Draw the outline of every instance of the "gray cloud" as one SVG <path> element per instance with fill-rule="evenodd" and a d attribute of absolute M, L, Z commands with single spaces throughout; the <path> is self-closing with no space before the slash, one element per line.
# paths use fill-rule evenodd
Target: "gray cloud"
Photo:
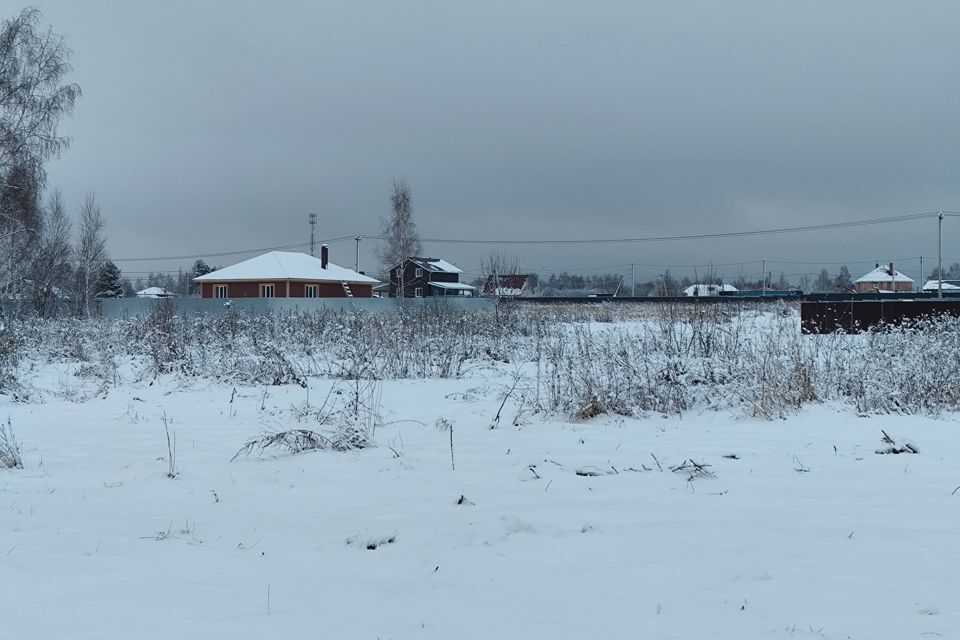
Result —
<path fill-rule="evenodd" d="M 416 220 L 424 236 L 494 238 L 639 236 L 736 230 L 887 216 L 942 207 L 960 209 L 960 5 L 955 2 L 806 2 L 562 3 L 558 2 L 278 3 L 203 2 L 131 3 L 47 1 L 40 5 L 48 22 L 68 38 L 84 99 L 64 129 L 76 138 L 72 149 L 51 168 L 51 181 L 75 204 L 87 190 L 96 190 L 109 221 L 109 249 L 115 257 L 219 252 L 306 240 L 306 212 L 319 211 L 321 238 L 377 232 L 393 175 L 406 175 L 413 188 Z M 936 254 L 933 221 L 825 233 L 648 245 L 510 248 L 526 267 L 574 268 L 635 262 L 676 265 L 768 259 L 838 262 Z M 434 245 L 427 250 L 473 269 L 489 247 Z M 945 238 L 948 257 L 960 257 L 960 223 L 952 223 Z M 333 246 L 335 261 L 352 264 L 352 242 Z M 127 269 L 176 268 L 180 261 L 122 264 Z M 369 240 L 363 244 L 365 267 L 372 265 Z"/>

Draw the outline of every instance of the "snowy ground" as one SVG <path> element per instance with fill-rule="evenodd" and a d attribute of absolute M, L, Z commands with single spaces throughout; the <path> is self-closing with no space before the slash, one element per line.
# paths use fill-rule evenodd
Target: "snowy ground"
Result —
<path fill-rule="evenodd" d="M 644 638 L 957 638 L 960 630 L 960 490 L 960 439 L 956 417 L 856 416 L 848 407 L 814 406 L 784 421 L 760 421 L 718 412 L 637 419 L 605 417 L 579 423 L 533 415 L 520 428 L 511 424 L 516 408 L 508 401 L 500 428 L 489 429 L 510 378 L 506 369 L 500 378 L 479 375 L 460 380 L 385 382 L 376 449 L 229 460 L 245 441 L 267 427 L 293 426 L 290 407 L 305 402 L 309 391 L 295 386 L 239 389 L 232 405 L 230 387 L 202 382 L 186 390 L 171 376 L 149 385 L 126 383 L 82 404 L 57 397 L 53 383 L 41 404 L 1 401 L 24 448 L 25 470 L 0 471 L 0 638 Z M 877 455 L 883 429 L 918 446 L 919 455 Z M 176 433 L 178 478 L 168 480 L 163 412 Z M 709 464 L 716 477 L 695 478 L 668 470 L 688 459 Z M 456 469 L 451 469 L 449 432 L 436 428 L 438 416 L 452 420 Z M 310 379 L 310 400 L 322 399 L 331 382 Z"/>

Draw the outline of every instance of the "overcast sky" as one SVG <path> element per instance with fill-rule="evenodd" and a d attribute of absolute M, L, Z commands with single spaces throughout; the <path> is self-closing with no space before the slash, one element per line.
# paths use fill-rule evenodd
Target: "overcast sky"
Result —
<path fill-rule="evenodd" d="M 393 176 L 405 176 L 412 187 L 415 219 L 424 238 L 586 238 L 720 232 L 888 216 L 941 209 L 960 210 L 960 1 L 819 1 L 505 2 L 263 2 L 214 1 L 114 2 L 40 0 L 46 21 L 66 37 L 84 96 L 61 130 L 75 138 L 71 150 L 51 166 L 50 179 L 76 208 L 86 191 L 96 192 L 108 221 L 109 250 L 115 258 L 212 253 L 296 243 L 308 240 L 307 213 L 319 213 L 318 238 L 378 233 Z M 868 270 L 854 262 L 937 254 L 934 220 L 829 232 L 656 244 L 508 247 L 527 270 L 572 270 L 630 263 L 681 265 L 759 260 L 849 262 L 853 272 Z M 489 246 L 426 244 L 424 251 L 475 271 Z M 945 257 L 960 259 L 960 217 L 945 223 Z M 126 271 L 174 269 L 190 261 L 119 262 Z M 331 245 L 333 261 L 353 266 L 353 241 Z M 814 271 L 819 265 L 770 264 L 774 272 Z M 373 241 L 364 241 L 361 269 L 372 269 Z M 638 281 L 662 269 L 638 266 Z M 248 256 L 209 258 L 223 266 Z M 916 259 L 900 266 L 916 277 Z M 743 273 L 760 273 L 759 265 L 746 264 Z M 732 278 L 742 267 L 720 269 Z"/>

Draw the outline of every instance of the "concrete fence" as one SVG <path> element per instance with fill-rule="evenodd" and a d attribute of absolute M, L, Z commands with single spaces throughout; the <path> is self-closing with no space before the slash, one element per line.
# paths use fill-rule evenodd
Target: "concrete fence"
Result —
<path fill-rule="evenodd" d="M 149 314 L 157 304 L 172 304 L 175 315 L 189 315 L 225 313 L 231 309 L 252 313 L 311 312 L 328 309 L 336 310 L 355 309 L 370 312 L 390 312 L 402 305 L 417 308 L 430 305 L 472 309 L 494 308 L 495 303 L 491 298 L 447 297 L 398 299 L 394 298 L 248 298 L 227 300 L 208 298 L 180 297 L 161 299 L 138 298 L 104 299 L 98 301 L 99 315 L 112 318 L 127 318 Z"/>

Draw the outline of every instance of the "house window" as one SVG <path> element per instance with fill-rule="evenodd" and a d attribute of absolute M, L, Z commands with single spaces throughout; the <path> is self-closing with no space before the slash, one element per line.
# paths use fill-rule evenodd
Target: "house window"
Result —
<path fill-rule="evenodd" d="M 304 298 L 317 298 L 317 289 L 318 289 L 317 285 L 305 285 L 305 289 Z"/>
<path fill-rule="evenodd" d="M 270 298 L 275 297 L 275 292 L 273 284 L 262 284 L 260 287 L 260 297 L 265 298 Z"/>
<path fill-rule="evenodd" d="M 415 297 L 419 298 L 422 297 L 422 288 L 418 288 L 420 287 L 416 288 L 415 289 Z"/>
<path fill-rule="evenodd" d="M 422 277 L 423 273 L 423 272 L 422 268 L 416 268 L 415 273 L 415 277 L 418 278 Z"/>
<path fill-rule="evenodd" d="M 395 276 L 398 280 L 401 277 L 402 271 L 400 268 L 396 268 L 398 269 L 395 269 Z"/>
<path fill-rule="evenodd" d="M 220 299 L 228 298 L 228 285 L 214 285 L 214 298 L 222 298 Z"/>

